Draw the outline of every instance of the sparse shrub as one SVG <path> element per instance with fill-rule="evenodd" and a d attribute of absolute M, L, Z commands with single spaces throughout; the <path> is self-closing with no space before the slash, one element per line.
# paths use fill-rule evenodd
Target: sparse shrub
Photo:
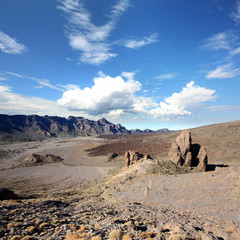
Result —
<path fill-rule="evenodd" d="M 128 234 L 124 234 L 122 240 L 131 240 L 133 236 L 132 235 L 131 233 L 126 233 Z"/>
<path fill-rule="evenodd" d="M 70 233 L 69 233 L 65 235 L 65 239 L 68 240 L 82 240 L 80 239 L 84 240 L 79 236 L 81 235 Z"/>
<path fill-rule="evenodd" d="M 186 236 L 179 234 L 174 234 L 169 236 L 169 240 L 187 240 Z"/>
<path fill-rule="evenodd" d="M 79 230 L 76 232 L 80 233 L 84 233 L 88 228 L 88 226 L 86 225 L 81 225 Z"/>
<path fill-rule="evenodd" d="M 124 233 L 120 230 L 114 230 L 109 234 L 109 238 L 113 240 L 120 240 L 122 238 L 123 234 Z"/>
<path fill-rule="evenodd" d="M 94 236 L 96 237 L 92 237 L 91 240 L 102 240 L 101 236 Z"/>

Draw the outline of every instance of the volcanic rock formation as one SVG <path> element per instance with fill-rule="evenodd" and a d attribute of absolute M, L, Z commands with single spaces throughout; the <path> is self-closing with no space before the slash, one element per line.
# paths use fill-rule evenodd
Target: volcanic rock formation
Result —
<path fill-rule="evenodd" d="M 129 152 L 128 150 L 125 154 L 125 159 L 126 165 L 127 167 L 136 163 L 136 162 L 145 160 L 152 159 L 149 155 L 145 155 L 141 153 L 129 150 Z"/>
<path fill-rule="evenodd" d="M 192 144 L 191 133 L 191 132 L 186 130 L 186 131 L 181 132 L 181 133 L 172 144 L 172 146 L 168 154 L 167 160 L 170 160 L 177 165 L 189 167 L 196 167 L 200 170 L 202 171 L 206 171 L 207 163 L 207 153 L 205 147 L 201 146 L 198 144 Z"/>

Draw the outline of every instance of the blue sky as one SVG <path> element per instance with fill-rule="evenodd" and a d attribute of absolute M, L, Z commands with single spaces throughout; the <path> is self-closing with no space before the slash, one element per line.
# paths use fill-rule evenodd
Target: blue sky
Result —
<path fill-rule="evenodd" d="M 166 128 L 173 129 L 182 129 L 209 124 L 236 120 L 240 120 L 240 65 L 240 1 L 232 0 L 203 0 L 199 1 L 185 0 L 112 0 L 43 0 L 39 1 L 25 0 L 0 0 L 0 114 L 29 114 L 67 116 L 81 116 L 96 120 L 103 117 L 114 123 L 120 123 L 127 128 L 154 129 Z"/>

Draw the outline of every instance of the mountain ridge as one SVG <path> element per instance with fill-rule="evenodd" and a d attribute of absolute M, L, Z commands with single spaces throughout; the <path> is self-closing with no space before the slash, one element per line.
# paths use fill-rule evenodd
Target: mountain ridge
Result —
<path fill-rule="evenodd" d="M 95 121 L 82 117 L 76 117 L 70 116 L 67 118 L 55 116 L 51 116 L 45 115 L 46 116 L 30 115 L 12 115 L 0 114 L 0 140 L 15 140 L 25 140 L 40 139 L 48 137 L 57 137 L 80 136 L 85 136 L 107 134 L 131 134 L 128 130 L 120 124 L 114 124 L 108 121 L 104 118 Z"/>

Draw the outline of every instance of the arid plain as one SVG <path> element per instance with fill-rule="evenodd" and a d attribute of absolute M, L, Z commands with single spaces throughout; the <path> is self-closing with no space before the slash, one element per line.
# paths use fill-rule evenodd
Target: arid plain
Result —
<path fill-rule="evenodd" d="M 181 131 L 142 134 L 98 136 L 69 138 L 53 138 L 36 142 L 22 142 L 0 145 L 0 188 L 6 188 L 12 190 L 20 199 L 1 201 L 1 226 L 0 233 L 2 239 L 153 239 L 240 239 L 240 121 L 227 123 L 207 126 L 191 129 L 192 140 L 206 147 L 208 155 L 208 167 L 206 172 L 179 169 L 169 165 L 165 161 L 172 142 Z M 30 154 L 51 154 L 62 157 L 63 161 L 49 164 L 25 167 L 15 167 L 16 163 L 26 158 Z M 151 156 L 154 164 L 150 167 L 141 163 L 129 167 L 125 166 L 124 153 L 129 150 L 134 150 Z M 114 152 L 117 157 L 111 157 Z"/>

